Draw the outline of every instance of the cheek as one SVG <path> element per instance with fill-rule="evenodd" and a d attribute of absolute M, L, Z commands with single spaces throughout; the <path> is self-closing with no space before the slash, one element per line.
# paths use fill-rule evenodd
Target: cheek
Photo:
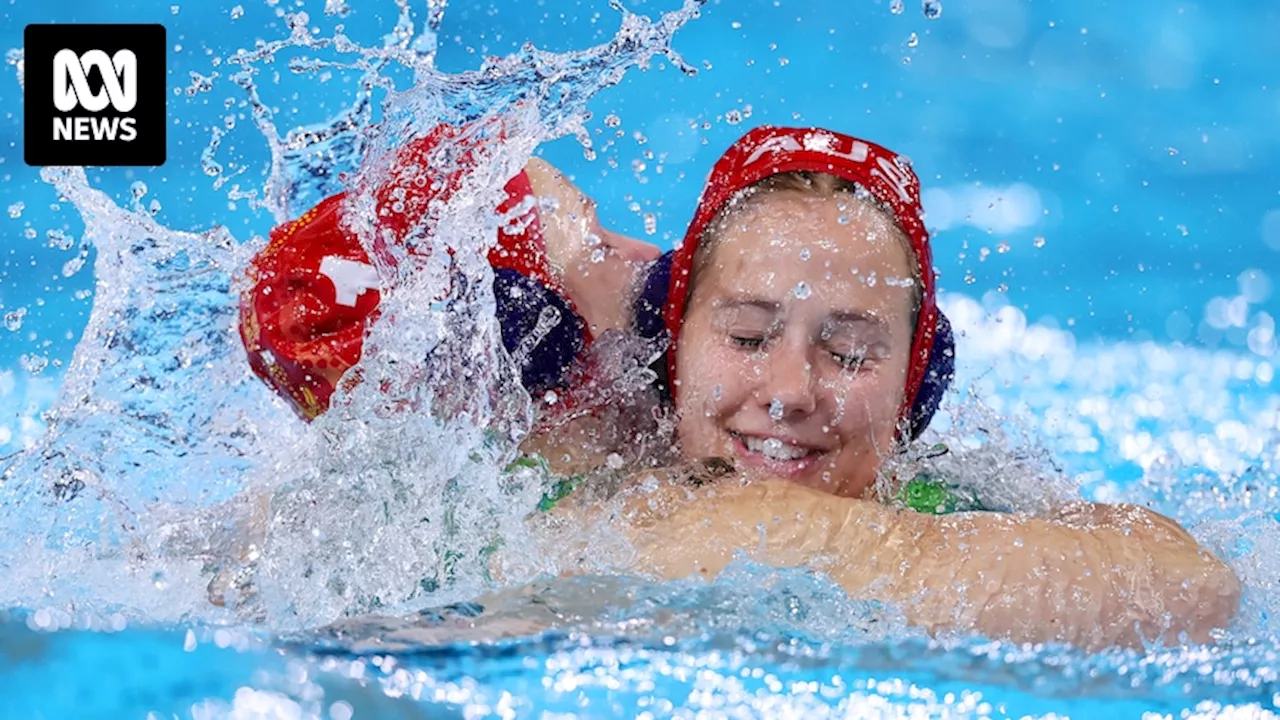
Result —
<path fill-rule="evenodd" d="M 753 396 L 753 364 L 748 356 L 712 334 L 709 328 L 700 326 L 691 317 L 680 337 L 676 370 L 680 383 L 676 395 L 676 410 L 678 418 L 678 435 L 687 452 L 721 452 L 724 448 L 717 448 L 718 427 L 723 420 L 733 415 L 748 404 Z"/>
<path fill-rule="evenodd" d="M 886 435 L 891 437 L 897 421 L 902 397 L 902 387 L 906 380 L 898 380 L 896 372 L 863 377 L 836 384 L 829 396 L 831 404 L 834 429 L 850 443 L 881 442 Z"/>
<path fill-rule="evenodd" d="M 677 357 L 677 376 L 680 380 L 677 409 L 684 415 L 694 414 L 704 415 L 708 412 L 718 412 L 737 395 L 742 384 L 742 370 L 724 348 L 692 333 L 693 337 L 682 336 Z"/>

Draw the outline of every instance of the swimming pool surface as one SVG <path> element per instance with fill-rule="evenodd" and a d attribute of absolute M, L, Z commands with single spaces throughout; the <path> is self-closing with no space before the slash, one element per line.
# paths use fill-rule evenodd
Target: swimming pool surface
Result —
<path fill-rule="evenodd" d="M 946 0 L 936 3 L 721 0 L 651 36 L 679 3 L 622 2 L 657 25 L 634 24 L 606 2 L 412 2 L 414 29 L 440 11 L 435 62 L 454 99 L 478 113 L 531 86 L 573 90 L 539 99 L 544 128 L 583 96 L 583 133 L 559 126 L 539 152 L 574 176 L 617 230 L 670 247 L 681 235 L 711 162 L 746 128 L 760 123 L 820 125 L 870 138 L 910 156 L 922 180 L 945 310 L 960 331 L 958 384 L 933 430 L 983 457 L 974 436 L 1005 448 L 989 458 L 1022 490 L 1052 475 L 1092 499 L 1142 502 L 1177 519 L 1232 563 L 1248 588 L 1238 621 L 1217 645 L 1096 653 L 959 638 L 931 640 L 897 625 L 892 609 L 851 603 L 822 578 L 739 563 L 718 582 L 654 584 L 621 577 L 554 582 L 477 607 L 465 604 L 483 589 L 460 583 L 418 597 L 418 607 L 383 620 L 363 613 L 338 625 L 333 597 L 310 596 L 293 568 L 282 570 L 279 591 L 303 587 L 289 617 L 321 621 L 248 624 L 205 605 L 199 565 L 158 570 L 131 553 L 132 532 L 153 539 L 164 523 L 135 509 L 157 499 L 186 509 L 224 499 L 248 467 L 269 457 L 268 441 L 234 433 L 236 422 L 284 418 L 261 387 L 227 376 L 228 277 L 239 247 L 275 224 L 261 200 L 272 155 L 230 57 L 289 35 L 289 19 L 330 38 L 337 26 L 361 48 L 381 47 L 398 20 L 396 2 L 14 2 L 5 8 L 4 146 L 0 146 L 0 225 L 0 460 L 28 474 L 0 485 L 0 608 L 0 717 L 321 717 L 1273 717 L 1280 699 L 1275 580 L 1280 570 L 1280 395 L 1276 379 L 1280 260 L 1280 5 L 1252 2 Z M 89 169 L 86 182 L 23 165 L 19 61 L 23 26 L 36 22 L 161 22 L 169 42 L 169 160 L 162 168 Z M 251 83 L 276 130 L 325 125 L 352 103 L 358 79 L 340 70 L 303 72 L 284 55 L 257 65 Z M 333 185 L 290 164 L 294 215 Z M 361 510 L 346 505 L 334 532 L 361 543 Z M 321 558 L 356 579 L 382 577 L 378 557 L 343 570 L 337 556 Z M 491 57 L 506 76 L 490 87 L 464 74 Z M 41 493 L 55 480 L 79 493 L 67 510 Z M 162 433 L 117 418 L 160 414 Z M 694 75 L 661 53 L 663 31 Z M 103 333 L 81 339 L 95 306 Z M 73 461 L 103 472 L 67 476 Z M 403 91 L 412 75 L 387 69 Z"/>

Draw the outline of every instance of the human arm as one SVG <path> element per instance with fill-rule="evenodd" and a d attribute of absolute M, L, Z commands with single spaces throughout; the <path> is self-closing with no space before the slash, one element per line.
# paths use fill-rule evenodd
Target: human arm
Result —
<path fill-rule="evenodd" d="M 596 202 L 575 185 L 558 169 L 546 161 L 535 157 L 526 164 L 525 171 L 544 211 L 543 224 L 548 259 L 562 281 L 567 293 L 596 336 L 610 329 L 628 329 L 632 314 L 629 293 L 624 291 L 633 284 L 640 270 L 662 254 L 655 245 L 606 229 L 598 218 Z"/>
<path fill-rule="evenodd" d="M 1175 523 L 1142 507 L 1074 504 L 1050 520 L 1015 514 L 970 513 L 936 516 L 899 510 L 869 501 L 840 498 L 775 479 L 746 483 L 732 480 L 695 488 L 660 483 L 657 492 L 636 491 L 621 511 L 604 518 L 628 536 L 637 547 L 637 570 L 667 578 L 716 575 L 739 553 L 776 566 L 807 566 L 824 571 L 853 597 L 878 599 L 899 605 L 910 622 L 932 632 L 971 631 L 1022 642 L 1061 641 L 1088 648 L 1158 641 L 1177 643 L 1182 632 L 1192 641 L 1208 642 L 1212 628 L 1226 627 L 1237 608 L 1241 586 L 1229 567 L 1202 549 Z"/>

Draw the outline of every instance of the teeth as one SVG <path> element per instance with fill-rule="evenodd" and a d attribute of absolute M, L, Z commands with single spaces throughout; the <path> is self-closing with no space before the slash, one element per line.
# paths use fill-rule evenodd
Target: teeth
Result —
<path fill-rule="evenodd" d="M 810 450 L 787 443 L 775 438 L 764 439 L 742 436 L 742 440 L 750 451 L 760 453 L 771 459 L 780 460 L 797 460 L 810 454 Z"/>

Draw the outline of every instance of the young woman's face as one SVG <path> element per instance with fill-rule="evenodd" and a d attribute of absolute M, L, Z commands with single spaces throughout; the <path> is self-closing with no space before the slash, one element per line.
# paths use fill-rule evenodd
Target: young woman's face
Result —
<path fill-rule="evenodd" d="M 846 193 L 821 199 L 785 189 L 756 198 L 730 216 L 706 265 L 697 276 L 677 347 L 679 438 L 686 457 L 730 457 L 751 469 L 844 496 L 861 497 L 874 481 L 883 454 L 890 452 L 905 385 L 912 334 L 913 300 L 912 265 L 897 230 L 885 215 Z"/>

